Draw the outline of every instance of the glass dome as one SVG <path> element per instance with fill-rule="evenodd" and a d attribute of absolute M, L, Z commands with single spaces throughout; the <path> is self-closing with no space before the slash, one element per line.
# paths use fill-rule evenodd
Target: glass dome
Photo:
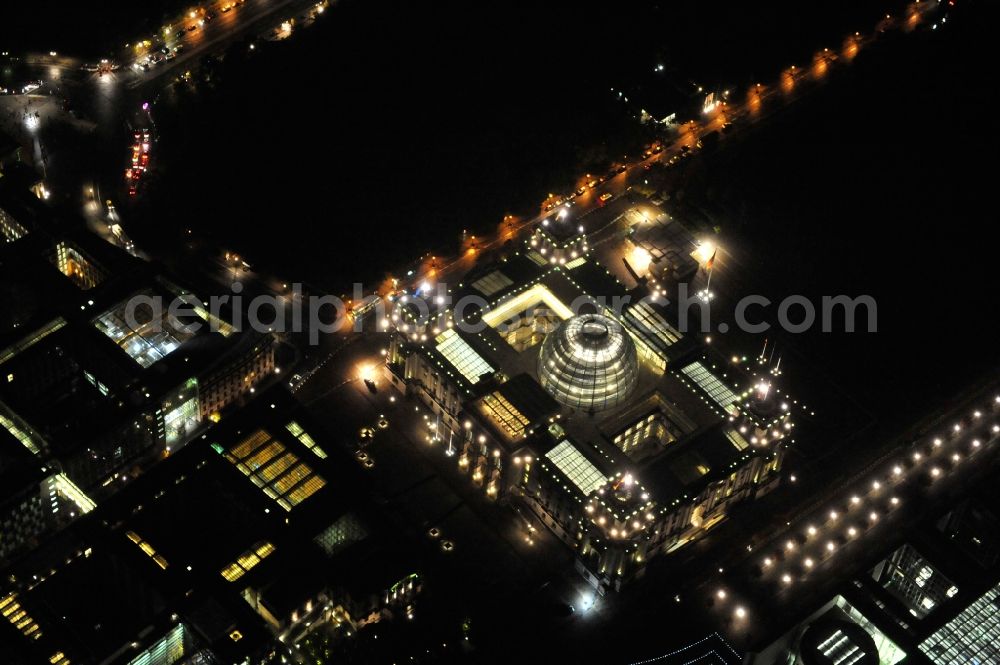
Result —
<path fill-rule="evenodd" d="M 636 385 L 638 369 L 637 356 L 633 342 L 617 321 L 599 314 L 585 314 L 568 319 L 546 337 L 541 346 L 538 370 L 540 383 L 556 400 L 565 405 L 590 411 L 598 411 L 621 404 L 629 395 Z"/>

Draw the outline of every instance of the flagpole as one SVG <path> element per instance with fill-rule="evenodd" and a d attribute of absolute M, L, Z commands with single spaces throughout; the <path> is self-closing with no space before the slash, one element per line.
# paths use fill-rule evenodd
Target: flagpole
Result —
<path fill-rule="evenodd" d="M 716 248 L 709 260 L 706 263 L 706 267 L 708 272 L 708 276 L 705 288 L 699 294 L 706 302 L 711 300 L 713 296 L 712 292 L 710 290 L 711 279 L 714 268 L 714 262 L 719 248 Z"/>

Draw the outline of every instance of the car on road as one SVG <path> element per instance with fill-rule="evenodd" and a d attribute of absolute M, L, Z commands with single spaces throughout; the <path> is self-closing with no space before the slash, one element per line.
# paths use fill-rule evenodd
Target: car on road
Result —
<path fill-rule="evenodd" d="M 364 383 L 371 394 L 377 394 L 378 390 L 376 385 L 374 381 L 369 378 L 364 379 Z"/>
<path fill-rule="evenodd" d="M 602 203 L 607 201 L 611 199 L 613 195 L 610 193 L 603 193 L 599 198 L 599 199 Z"/>
<path fill-rule="evenodd" d="M 586 191 L 586 187 L 584 186 L 576 190 L 576 196 L 582 196 Z"/>

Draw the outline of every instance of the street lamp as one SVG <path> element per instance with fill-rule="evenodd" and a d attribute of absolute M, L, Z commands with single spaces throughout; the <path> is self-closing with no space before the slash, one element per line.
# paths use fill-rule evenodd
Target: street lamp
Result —
<path fill-rule="evenodd" d="M 364 383 L 374 382 L 376 376 L 374 367 L 370 364 L 363 364 L 358 366 L 358 376 Z"/>

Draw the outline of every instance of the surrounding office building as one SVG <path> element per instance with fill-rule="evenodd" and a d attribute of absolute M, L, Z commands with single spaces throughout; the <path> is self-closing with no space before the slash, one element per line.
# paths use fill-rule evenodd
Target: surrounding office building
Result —
<path fill-rule="evenodd" d="M 982 664 L 1000 662 L 1000 583 L 979 597 L 945 625 L 937 630 L 920 643 L 919 647 L 922 653 L 935 663 L 955 663 L 962 662 Z"/>
<path fill-rule="evenodd" d="M 0 428 L 0 561 L 4 561 L 34 542 L 37 537 L 46 532 L 53 521 L 45 494 L 46 474 L 38 460 L 15 439 L 4 430 Z"/>
<path fill-rule="evenodd" d="M 41 542 L 31 555 L 6 566 L 0 588 L 0 643 L 13 645 L 4 662 L 13 665 L 94 663 L 149 665 L 240 663 L 255 665 L 295 662 L 291 654 L 308 654 L 309 636 L 326 635 L 337 641 L 365 626 L 412 615 L 424 583 L 414 551 L 371 504 L 359 465 L 317 429 L 313 419 L 280 387 L 259 392 L 246 410 L 215 425 L 94 509 L 92 514 Z"/>
<path fill-rule="evenodd" d="M 5 243 L 0 246 L 0 294 L 11 293 L 0 319 L 0 425 L 52 472 L 59 500 L 76 503 L 76 515 L 89 511 L 95 500 L 110 494 L 152 462 L 184 445 L 194 434 L 269 381 L 276 371 L 274 335 L 238 332 L 154 264 L 132 256 L 78 227 L 78 220 L 59 217 L 26 194 L 22 195 L 0 186 L 0 207 Z M 174 317 L 169 305 L 181 301 Z"/>
<path fill-rule="evenodd" d="M 996 472 L 996 456 L 980 458 L 977 474 L 952 493 L 940 495 L 924 504 L 924 517 L 904 529 L 856 551 L 855 559 L 842 569 L 829 568 L 825 581 L 836 584 L 834 596 L 813 609 L 766 629 L 758 626 L 757 647 L 746 660 L 754 665 L 826 665 L 830 663 L 886 665 L 984 665 L 1000 661 L 1000 585 L 1000 572 L 995 544 L 1000 541 L 1000 497 L 989 475 Z"/>
<path fill-rule="evenodd" d="M 920 620 L 936 609 L 939 605 L 958 592 L 958 588 L 910 545 L 906 543 L 873 569 L 873 578 L 905 605 L 909 612 Z"/>

